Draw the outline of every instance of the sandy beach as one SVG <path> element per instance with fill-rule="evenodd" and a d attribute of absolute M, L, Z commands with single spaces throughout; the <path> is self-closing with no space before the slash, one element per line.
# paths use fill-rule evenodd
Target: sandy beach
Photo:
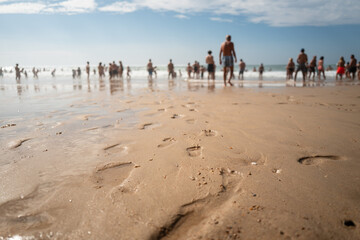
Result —
<path fill-rule="evenodd" d="M 195 84 L 182 90 L 172 90 L 172 84 L 179 85 L 181 80 L 175 80 L 168 89 L 152 87 L 110 95 L 100 91 L 86 91 L 86 80 L 83 90 L 69 94 L 38 94 L 34 105 L 30 100 L 23 105 L 37 109 L 23 117 L 16 114 L 17 108 L 3 106 L 5 111 L 14 113 L 0 119 L 0 180 L 0 239 L 360 239 L 360 85 L 265 88 L 241 88 L 235 81 L 235 87 L 209 86 L 205 84 Z"/>

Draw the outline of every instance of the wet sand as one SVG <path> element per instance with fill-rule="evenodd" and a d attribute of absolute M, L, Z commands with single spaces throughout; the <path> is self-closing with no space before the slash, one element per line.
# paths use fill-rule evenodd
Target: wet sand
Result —
<path fill-rule="evenodd" d="M 135 94 L 119 94 L 112 96 L 90 92 L 69 96 L 60 96 L 64 106 L 23 119 L 16 117 L 1 120 L 0 195 L 0 240 L 22 235 L 26 239 L 357 239 L 360 235 L 360 86 L 345 86 L 301 88 L 248 89 L 233 87 L 210 89 L 196 86 L 185 91 L 175 91 L 152 88 L 140 90 Z"/>

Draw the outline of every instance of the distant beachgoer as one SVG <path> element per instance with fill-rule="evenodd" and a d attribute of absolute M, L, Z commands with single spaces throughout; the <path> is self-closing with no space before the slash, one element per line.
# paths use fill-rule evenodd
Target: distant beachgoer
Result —
<path fill-rule="evenodd" d="M 355 75 L 357 71 L 357 60 L 354 55 L 351 55 L 350 60 L 351 58 L 349 66 L 349 74 L 351 79 L 353 80 L 355 79 Z"/>
<path fill-rule="evenodd" d="M 86 69 L 87 78 L 89 78 L 90 74 L 90 67 L 89 62 L 87 62 Z"/>
<path fill-rule="evenodd" d="M 78 67 L 77 72 L 77 77 L 80 78 L 81 76 L 81 71 L 80 67 Z"/>
<path fill-rule="evenodd" d="M 17 63 L 15 67 L 16 80 L 20 80 L 21 76 L 21 74 L 24 70 L 24 68 L 20 70 L 19 66 L 18 65 Z"/>
<path fill-rule="evenodd" d="M 262 63 L 261 63 L 258 70 L 259 70 L 259 77 L 262 78 L 262 75 L 264 71 L 264 67 Z"/>
<path fill-rule="evenodd" d="M 350 78 L 350 74 L 349 69 L 350 64 L 348 61 L 345 66 L 345 74 L 346 78 Z"/>
<path fill-rule="evenodd" d="M 345 64 L 344 57 L 340 57 L 340 59 L 338 63 L 337 64 L 336 81 L 338 78 L 338 76 L 340 76 L 340 80 L 342 80 L 342 77 L 345 72 Z"/>
<path fill-rule="evenodd" d="M 193 65 L 194 78 L 197 78 L 198 80 L 200 71 L 200 66 L 198 62 L 196 60 Z"/>
<path fill-rule="evenodd" d="M 112 63 L 109 63 L 108 71 L 109 75 L 109 79 L 112 79 L 113 75 L 112 74 Z"/>
<path fill-rule="evenodd" d="M 172 59 L 170 59 L 170 61 L 167 67 L 168 69 L 168 78 L 170 78 L 170 76 L 173 80 L 174 74 L 174 66 L 172 62 Z"/>
<path fill-rule="evenodd" d="M 104 76 L 105 76 L 104 71 L 104 65 L 103 67 L 102 62 L 100 62 L 98 66 L 98 73 L 100 78 Z"/>
<path fill-rule="evenodd" d="M 234 59 L 236 64 L 237 60 L 233 42 L 231 42 L 231 36 L 229 35 L 226 36 L 226 41 L 221 44 L 220 52 L 219 54 L 220 66 L 222 63 L 223 68 L 223 72 L 224 84 L 226 87 L 227 69 L 228 68 L 230 68 L 230 76 L 228 82 L 231 86 L 233 85 L 231 82 L 233 75 Z"/>
<path fill-rule="evenodd" d="M 212 52 L 210 49 L 208 52 L 208 55 L 205 60 L 206 64 L 208 64 L 207 68 L 208 74 L 208 80 L 209 78 L 213 80 L 215 79 L 215 77 L 214 72 L 215 74 L 214 64 L 215 64 L 213 56 L 212 55 L 211 56 Z"/>
<path fill-rule="evenodd" d="M 152 80 L 152 75 L 154 70 L 153 65 L 151 59 L 149 59 L 149 61 L 147 65 L 148 77 L 149 80 Z"/>
<path fill-rule="evenodd" d="M 182 77 L 182 73 L 180 68 L 179 71 L 179 77 Z"/>
<path fill-rule="evenodd" d="M 33 76 L 33 78 L 38 78 L 38 74 L 39 70 L 37 68 L 36 70 L 34 66 L 32 70 Z"/>
<path fill-rule="evenodd" d="M 112 76 L 116 78 L 119 74 L 119 67 L 120 66 L 116 65 L 115 61 L 113 61 L 112 68 Z"/>
<path fill-rule="evenodd" d="M 255 66 L 253 69 L 253 72 L 257 72 L 257 70 Z"/>
<path fill-rule="evenodd" d="M 56 69 L 54 69 L 51 73 L 52 77 L 56 77 L 55 76 Z"/>
<path fill-rule="evenodd" d="M 193 70 L 192 66 L 191 66 L 189 62 L 188 65 L 186 69 L 186 70 L 188 74 L 188 79 L 191 79 L 191 74 Z"/>
<path fill-rule="evenodd" d="M 332 71 L 333 69 L 333 68 L 330 64 L 326 69 L 326 71 Z"/>
<path fill-rule="evenodd" d="M 131 75 L 130 74 L 131 70 L 129 66 L 127 66 L 127 79 L 131 79 Z"/>
<path fill-rule="evenodd" d="M 306 77 L 307 68 L 306 66 L 308 59 L 307 54 L 305 54 L 305 50 L 303 49 L 301 49 L 301 53 L 298 56 L 297 60 L 298 66 L 295 73 L 294 81 L 296 81 L 297 75 L 299 71 L 301 71 L 303 75 L 303 81 L 305 81 Z"/>
<path fill-rule="evenodd" d="M 122 61 L 119 61 L 119 77 L 122 78 L 123 78 L 123 73 L 124 69 L 123 66 Z"/>
<path fill-rule="evenodd" d="M 156 72 L 157 66 L 156 66 L 154 67 L 153 68 L 153 73 L 155 74 L 155 78 L 157 78 L 157 70 Z"/>
<path fill-rule="evenodd" d="M 321 72 L 323 75 L 324 79 L 326 79 L 324 65 L 324 58 L 325 57 L 321 56 L 318 62 L 318 77 L 320 81 L 321 77 Z"/>
<path fill-rule="evenodd" d="M 72 76 L 74 80 L 76 77 L 76 70 L 74 69 L 72 69 Z"/>
<path fill-rule="evenodd" d="M 200 67 L 201 80 L 202 79 L 204 78 L 204 74 L 206 70 L 206 69 L 202 64 Z"/>
<path fill-rule="evenodd" d="M 95 76 L 96 74 L 96 69 L 93 69 L 93 72 Z"/>
<path fill-rule="evenodd" d="M 28 76 L 27 71 L 25 69 L 24 74 L 24 75 L 27 80 Z"/>
<path fill-rule="evenodd" d="M 287 74 L 287 79 L 291 79 L 293 78 L 293 74 L 295 70 L 295 63 L 293 62 L 293 58 L 290 58 L 286 68 Z"/>
<path fill-rule="evenodd" d="M 360 60 L 357 66 L 358 71 L 357 69 L 358 72 L 358 80 L 360 80 Z"/>
<path fill-rule="evenodd" d="M 0 77 L 3 77 L 3 70 L 1 66 L 0 69 Z"/>
<path fill-rule="evenodd" d="M 311 79 L 311 75 L 313 74 L 313 79 L 315 78 L 316 66 L 316 62 L 317 58 L 318 57 L 314 56 L 309 65 L 309 74 L 308 78 Z"/>
<path fill-rule="evenodd" d="M 244 73 L 246 66 L 245 62 L 241 59 L 240 58 L 239 69 L 239 74 L 238 79 L 244 79 Z"/>

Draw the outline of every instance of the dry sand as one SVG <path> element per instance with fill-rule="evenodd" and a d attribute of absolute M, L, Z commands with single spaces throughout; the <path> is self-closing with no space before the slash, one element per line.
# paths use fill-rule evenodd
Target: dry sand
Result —
<path fill-rule="evenodd" d="M 334 87 L 269 89 L 265 90 L 230 88 L 218 89 L 214 92 L 199 91 L 195 92 L 145 91 L 138 95 L 115 98 L 106 103 L 101 97 L 82 100 L 73 104 L 65 112 L 53 112 L 26 122 L 4 124 L 0 134 L 9 134 L 9 139 L 1 143 L 0 190 L 0 239 L 15 236 L 29 237 L 25 239 L 360 239 L 360 86 L 340 86 Z M 84 107 L 94 106 L 93 110 Z"/>

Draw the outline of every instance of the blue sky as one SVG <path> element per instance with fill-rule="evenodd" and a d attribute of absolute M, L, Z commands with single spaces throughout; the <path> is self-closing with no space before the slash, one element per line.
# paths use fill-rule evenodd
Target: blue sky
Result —
<path fill-rule="evenodd" d="M 166 64 L 171 57 L 175 64 L 183 64 L 197 60 L 203 63 L 208 50 L 212 50 L 218 62 L 218 54 L 220 45 L 224 40 L 226 34 L 232 35 L 238 58 L 242 58 L 249 64 L 286 64 L 289 57 L 296 58 L 301 48 L 305 48 L 310 58 L 314 55 L 325 56 L 325 64 L 336 63 L 339 57 L 343 56 L 348 60 L 353 53 L 360 61 L 360 49 L 358 41 L 360 37 L 360 6 L 356 0 L 337 1 L 303 0 L 304 1 L 284 0 L 273 1 L 267 0 L 199 0 L 195 1 L 185 0 L 139 0 L 117 1 L 91 0 L 36 0 L 32 1 L 0 0 L 0 66 L 9 66 L 18 62 L 22 65 L 72 65 L 85 64 L 86 60 L 96 65 L 99 61 L 106 63 L 121 60 L 127 65 L 145 65 L 150 57 L 156 65 Z"/>

